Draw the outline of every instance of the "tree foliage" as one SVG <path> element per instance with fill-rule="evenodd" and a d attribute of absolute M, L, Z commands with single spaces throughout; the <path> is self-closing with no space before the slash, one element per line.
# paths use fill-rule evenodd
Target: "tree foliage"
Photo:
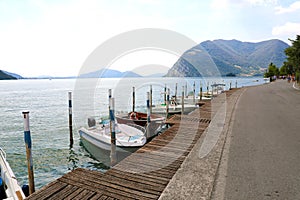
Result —
<path fill-rule="evenodd" d="M 270 63 L 268 67 L 268 69 L 266 73 L 265 72 L 264 77 L 268 77 L 266 78 L 270 77 L 277 76 L 281 73 L 279 73 L 279 69 L 272 63 Z"/>
<path fill-rule="evenodd" d="M 291 41 L 292 45 L 289 47 L 285 49 L 285 54 L 287 55 L 287 59 L 286 66 L 292 66 L 292 72 L 299 72 L 300 70 L 300 35 L 297 35 L 296 38 L 296 40 L 288 39 Z"/>

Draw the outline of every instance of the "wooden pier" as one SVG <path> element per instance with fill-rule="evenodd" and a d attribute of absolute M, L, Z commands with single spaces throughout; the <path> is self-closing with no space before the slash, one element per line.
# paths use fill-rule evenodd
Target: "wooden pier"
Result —
<path fill-rule="evenodd" d="M 36 199 L 104 199 L 158 199 L 168 184 L 196 143 L 209 124 L 213 113 L 211 107 L 211 102 L 207 101 L 205 104 L 188 115 L 175 115 L 166 122 L 173 126 L 167 130 L 162 134 L 158 136 L 141 148 L 104 173 L 96 171 L 79 168 L 68 173 L 40 189 L 27 198 L 31 200 Z M 228 98 L 233 91 L 228 91 L 225 98 Z"/>

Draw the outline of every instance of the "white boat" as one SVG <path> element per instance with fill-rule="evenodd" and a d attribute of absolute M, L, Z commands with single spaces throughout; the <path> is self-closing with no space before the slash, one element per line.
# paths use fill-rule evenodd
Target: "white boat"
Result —
<path fill-rule="evenodd" d="M 9 164 L 6 160 L 6 155 L 2 148 L 0 148 L 0 164 L 1 170 L 0 168 L 1 173 L 0 184 L 0 199 L 7 200 L 20 200 L 25 199 L 25 196 L 21 188 L 18 183 L 16 178 Z"/>
<path fill-rule="evenodd" d="M 144 128 L 134 124 L 130 125 L 126 124 L 116 124 L 115 128 L 116 136 L 116 151 L 134 151 L 140 147 L 142 147 L 146 142 L 145 130 Z M 93 126 L 88 127 L 90 128 L 85 128 L 83 127 L 79 129 L 79 134 L 81 139 L 87 150 L 89 145 L 92 145 L 96 147 L 107 151 L 111 151 L 111 139 L 110 128 L 108 124 L 104 125 L 104 124 Z"/>
<path fill-rule="evenodd" d="M 178 102 L 173 99 L 171 99 L 169 106 L 169 110 L 168 112 L 170 115 L 175 114 L 180 114 L 182 111 L 182 107 L 181 103 Z M 165 114 L 166 112 L 166 104 L 162 104 L 160 105 L 156 105 L 156 106 L 152 108 L 152 113 L 159 114 Z M 196 105 L 194 104 L 184 104 L 184 112 L 187 113 L 191 112 L 192 111 L 196 108 Z"/>

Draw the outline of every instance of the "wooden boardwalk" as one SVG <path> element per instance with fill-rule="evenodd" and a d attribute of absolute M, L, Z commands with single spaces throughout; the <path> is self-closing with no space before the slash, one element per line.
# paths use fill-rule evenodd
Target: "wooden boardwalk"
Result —
<path fill-rule="evenodd" d="M 158 199 L 163 191 L 182 163 L 209 124 L 212 116 L 210 101 L 207 101 L 203 106 L 188 115 L 175 115 L 167 122 L 174 125 L 162 134 L 158 136 L 137 151 L 126 158 L 105 173 L 79 168 L 72 171 L 44 187 L 27 198 L 31 200 L 36 199 L 38 200 L 43 199 L 134 199 Z M 226 92 L 228 98 L 233 91 Z"/>

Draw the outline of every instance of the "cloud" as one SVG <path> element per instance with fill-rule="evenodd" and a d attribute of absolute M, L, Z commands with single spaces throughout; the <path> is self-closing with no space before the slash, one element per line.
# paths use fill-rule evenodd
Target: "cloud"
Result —
<path fill-rule="evenodd" d="M 285 36 L 298 34 L 300 29 L 300 23 L 299 23 L 288 22 L 281 26 L 278 26 L 274 27 L 272 31 L 272 35 L 277 36 Z"/>
<path fill-rule="evenodd" d="M 300 1 L 297 1 L 293 3 L 289 6 L 285 8 L 281 6 L 277 6 L 275 9 L 276 14 L 281 14 L 294 12 L 300 9 Z"/>
<path fill-rule="evenodd" d="M 237 6 L 244 7 L 256 5 L 257 6 L 264 6 L 275 5 L 277 4 L 277 0 L 213 0 L 211 4 L 211 8 L 214 9 L 222 9 L 227 8 L 231 6 Z"/>

